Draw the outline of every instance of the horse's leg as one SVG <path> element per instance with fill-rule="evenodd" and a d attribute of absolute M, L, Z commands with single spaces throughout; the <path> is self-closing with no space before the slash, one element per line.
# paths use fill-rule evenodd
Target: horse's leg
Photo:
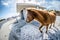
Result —
<path fill-rule="evenodd" d="M 51 24 L 49 28 L 51 28 L 51 26 L 55 27 L 55 22 L 52 24 Z"/>
<path fill-rule="evenodd" d="M 49 24 L 47 24 L 46 27 L 46 32 L 47 34 Z"/>
<path fill-rule="evenodd" d="M 39 28 L 40 32 L 42 33 L 41 27 L 42 29 L 43 25 L 42 24 Z"/>
<path fill-rule="evenodd" d="M 53 24 L 53 27 L 55 27 L 55 21 Z"/>
<path fill-rule="evenodd" d="M 51 28 L 52 24 L 51 24 L 49 28 Z"/>

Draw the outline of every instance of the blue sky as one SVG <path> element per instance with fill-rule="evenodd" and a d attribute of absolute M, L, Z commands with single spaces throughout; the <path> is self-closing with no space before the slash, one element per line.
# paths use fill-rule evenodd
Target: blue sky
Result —
<path fill-rule="evenodd" d="M 1 0 L 0 3 L 0 18 L 7 18 L 12 16 L 16 16 L 17 15 L 16 11 L 16 7 L 15 2 L 14 0 Z"/>
<path fill-rule="evenodd" d="M 16 1 L 18 0 L 0 0 L 0 18 L 7 18 L 12 16 L 16 16 L 17 15 L 16 10 Z M 38 0 L 40 3 L 40 5 L 46 7 L 47 9 L 51 9 L 60 10 L 60 0 Z"/>

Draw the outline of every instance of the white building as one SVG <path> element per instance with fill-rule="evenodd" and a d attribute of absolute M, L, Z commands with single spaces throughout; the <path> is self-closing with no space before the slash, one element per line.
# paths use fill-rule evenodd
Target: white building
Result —
<path fill-rule="evenodd" d="M 17 0 L 17 5 L 16 3 L 17 8 L 17 12 L 19 12 L 24 8 L 29 8 L 30 7 L 35 8 L 39 8 L 43 9 L 45 8 L 40 6 L 40 2 L 37 0 Z"/>
<path fill-rule="evenodd" d="M 22 15 L 21 13 L 21 10 L 25 8 L 36 8 L 41 9 L 45 9 L 45 8 L 40 6 L 40 4 L 38 0 L 17 0 L 16 7 L 17 5 L 17 13 L 21 14 L 21 15 L 23 19 L 23 15 L 25 18 L 26 14 L 24 10 Z"/>

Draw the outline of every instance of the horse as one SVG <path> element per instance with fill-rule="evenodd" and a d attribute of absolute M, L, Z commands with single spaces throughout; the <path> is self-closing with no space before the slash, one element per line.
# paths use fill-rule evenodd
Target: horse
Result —
<path fill-rule="evenodd" d="M 55 23 L 56 17 L 55 13 L 53 12 L 49 12 L 45 10 L 41 10 L 33 9 L 27 9 L 27 15 L 26 22 L 30 23 L 28 22 L 30 22 L 34 19 L 35 19 L 41 23 L 41 26 L 39 28 L 40 32 L 42 33 L 41 27 L 42 28 L 44 26 L 46 26 L 46 32 L 47 34 L 48 27 L 50 24 Z"/>

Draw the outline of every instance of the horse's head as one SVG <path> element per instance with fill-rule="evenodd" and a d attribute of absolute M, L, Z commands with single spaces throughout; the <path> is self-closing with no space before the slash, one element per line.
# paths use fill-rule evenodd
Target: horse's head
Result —
<path fill-rule="evenodd" d="M 26 22 L 28 22 L 28 23 L 32 21 L 34 18 L 32 12 L 29 10 L 28 9 L 27 15 Z"/>

